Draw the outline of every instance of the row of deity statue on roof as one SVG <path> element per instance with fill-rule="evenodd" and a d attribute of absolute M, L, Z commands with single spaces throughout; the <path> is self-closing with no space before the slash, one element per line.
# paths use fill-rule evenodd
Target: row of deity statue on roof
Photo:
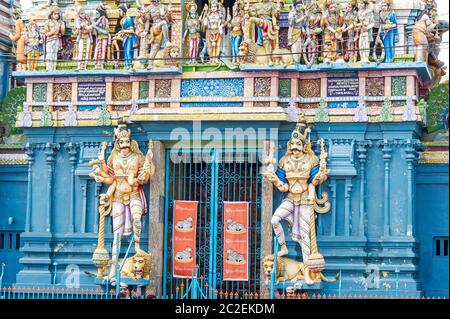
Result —
<path fill-rule="evenodd" d="M 170 7 L 157 0 L 151 0 L 147 6 L 136 0 L 136 6 L 130 9 L 124 2 L 117 7 L 119 22 L 117 32 L 111 32 L 108 15 L 112 9 L 102 1 L 95 10 L 95 17 L 91 17 L 79 3 L 75 3 L 72 36 L 74 44 L 72 61 L 77 61 L 77 70 L 86 69 L 88 62 L 93 62 L 95 68 L 102 69 L 109 60 L 114 61 L 113 66 L 117 68 L 121 59 L 125 68 L 130 70 L 147 68 L 179 66 L 180 54 L 184 54 L 185 63 L 201 63 L 219 64 L 226 60 L 239 65 L 253 64 L 270 66 L 275 65 L 305 64 L 309 67 L 316 63 L 349 62 L 368 63 L 372 61 L 390 63 L 394 61 L 396 43 L 398 39 L 398 24 L 396 14 L 392 7 L 392 0 L 349 0 L 342 3 L 338 0 L 296 0 L 288 5 L 281 0 L 236 0 L 231 8 L 225 8 L 222 0 L 208 0 L 198 15 L 199 8 L 193 0 L 186 1 L 182 26 L 181 44 L 171 44 L 172 27 L 175 22 Z M 57 54 L 61 47 L 61 39 L 65 32 L 65 24 L 57 4 L 51 1 L 48 19 L 43 28 L 39 28 L 31 18 L 26 28 L 19 11 L 15 11 L 16 31 L 9 37 L 17 43 L 17 70 L 36 70 L 38 58 L 43 54 L 47 72 L 56 69 Z M 412 38 L 417 60 L 439 64 L 437 57 L 441 35 L 435 0 L 424 0 L 421 11 L 412 30 Z M 281 36 L 281 11 L 287 11 L 287 37 Z"/>

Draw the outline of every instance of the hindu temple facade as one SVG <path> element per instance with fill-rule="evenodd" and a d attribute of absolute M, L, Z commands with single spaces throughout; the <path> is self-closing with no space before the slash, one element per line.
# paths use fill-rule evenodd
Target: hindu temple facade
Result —
<path fill-rule="evenodd" d="M 311 290 L 334 294 L 448 296 L 448 132 L 448 116 L 448 95 L 431 91 L 445 73 L 437 52 L 425 49 L 414 30 L 425 17 L 436 25 L 429 32 L 445 32 L 445 22 L 437 20 L 435 2 L 387 1 L 318 1 L 186 1 L 89 1 L 49 3 L 39 1 L 37 9 L 19 17 L 28 25 L 35 24 L 34 30 L 56 29 L 56 52 L 52 59 L 50 45 L 43 54 L 31 55 L 12 76 L 25 87 L 24 102 L 15 122 L 27 138 L 23 150 L 4 147 L 0 169 L 0 192 L 3 204 L 0 213 L 1 256 L 5 262 L 3 282 L 21 287 L 78 285 L 89 288 L 97 286 L 92 258 L 99 234 L 99 195 L 106 192 L 106 186 L 91 178 L 91 160 L 96 159 L 104 141 L 108 142 L 106 153 L 113 151 L 114 126 L 125 120 L 142 152 L 146 154 L 149 140 L 153 141 L 154 178 L 144 188 L 149 212 L 142 218 L 141 247 L 154 258 L 150 285 L 157 294 L 170 297 L 184 280 L 173 276 L 174 205 L 177 200 L 198 201 L 196 248 L 198 274 L 216 291 L 254 292 L 267 289 L 262 261 L 264 256 L 275 253 L 271 218 L 284 196 L 263 176 L 264 156 L 273 142 L 277 160 L 284 154 L 300 112 L 311 127 L 310 143 L 318 155 L 320 151 L 319 139 L 323 139 L 327 150 L 328 180 L 317 188 L 328 193 L 330 211 L 316 217 L 317 245 L 325 260 L 324 274 L 330 278 L 339 273 L 339 280 L 317 284 Z M 224 204 L 232 201 L 249 203 L 248 280 L 224 280 Z M 350 37 L 364 34 L 356 29 L 357 23 L 369 25 L 372 20 L 373 39 L 368 40 L 366 53 L 360 49 L 366 44 L 359 40 L 349 41 Z M 287 236 L 288 257 L 301 261 L 302 249 Z M 110 217 L 105 219 L 105 246 L 110 250 L 113 237 Z M 430 102 L 438 96 L 447 101 L 446 109 Z M 389 46 L 388 32 L 395 29 L 395 46 Z M 379 18 L 387 16 L 396 27 L 383 29 L 389 23 Z M 342 37 L 329 35 L 330 29 L 343 31 Z M 298 20 L 308 14 L 320 22 Z M 54 11 L 61 15 L 48 26 Z M 430 125 L 444 140 L 430 134 Z M 129 246 L 126 239 L 121 249 L 123 255 Z M 289 223 L 280 222 L 288 235 Z M 132 30 L 132 35 L 125 35 L 124 30 Z M 384 30 L 384 38 L 376 38 Z"/>

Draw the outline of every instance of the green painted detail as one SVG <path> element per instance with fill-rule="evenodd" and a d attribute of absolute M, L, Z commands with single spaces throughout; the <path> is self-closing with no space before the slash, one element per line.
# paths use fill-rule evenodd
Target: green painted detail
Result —
<path fill-rule="evenodd" d="M 49 127 L 53 126 L 52 114 L 49 110 L 49 106 L 47 105 L 45 105 L 42 112 L 40 124 L 41 127 Z"/>
<path fill-rule="evenodd" d="M 47 100 L 47 83 L 34 83 L 33 86 L 32 98 L 33 102 L 46 102 Z"/>
<path fill-rule="evenodd" d="M 196 64 L 198 65 L 182 65 L 182 71 L 185 72 L 193 72 L 197 71 L 199 72 L 218 71 L 230 71 L 231 69 L 225 65 L 212 65 L 204 64 L 206 65 L 200 64 Z M 237 65 L 235 69 L 238 69 Z"/>
<path fill-rule="evenodd" d="M 394 56 L 394 61 L 395 63 L 400 62 L 414 62 L 415 60 L 415 54 L 399 54 Z"/>
<path fill-rule="evenodd" d="M 279 97 L 284 98 L 289 98 L 291 95 L 291 80 L 289 79 L 279 79 L 279 85 L 278 89 L 279 93 Z"/>
<path fill-rule="evenodd" d="M 9 144 L 0 144 L 0 149 L 22 149 L 24 145 L 20 143 L 13 143 Z"/>
<path fill-rule="evenodd" d="M 426 112 L 427 116 L 427 125 L 428 133 L 432 133 L 445 128 L 445 121 L 449 111 L 449 84 L 448 80 L 433 87 L 428 96 L 426 100 L 427 102 Z"/>
<path fill-rule="evenodd" d="M 328 109 L 326 105 L 326 101 L 323 99 L 321 99 L 319 107 L 316 109 L 314 119 L 315 122 L 329 122 L 329 114 Z"/>
<path fill-rule="evenodd" d="M 380 110 L 380 114 L 379 119 L 380 122 L 391 122 L 394 120 L 392 104 L 390 100 L 387 98 L 385 98 L 383 104 L 383 105 Z"/>
<path fill-rule="evenodd" d="M 19 112 L 22 112 L 23 103 L 25 102 L 26 98 L 26 87 L 22 87 L 17 87 L 12 89 L 7 93 L 5 97 L 1 103 L 0 114 L 0 126 L 6 128 L 6 135 L 18 134 L 23 131 L 15 126 L 16 116 Z"/>
<path fill-rule="evenodd" d="M 57 65 L 56 69 L 59 70 L 76 70 L 78 62 L 74 61 L 69 61 L 71 62 L 58 62 Z M 123 61 L 118 62 L 118 66 L 116 68 L 113 61 L 109 61 L 104 64 L 104 69 L 108 70 L 119 69 L 123 69 L 124 65 Z M 37 67 L 37 71 L 44 71 L 46 70 L 45 65 L 45 63 L 38 63 Z M 86 68 L 87 70 L 91 70 L 95 69 L 95 65 L 93 61 L 89 61 L 91 62 L 88 62 Z"/>
<path fill-rule="evenodd" d="M 149 82 L 147 81 L 142 81 L 140 82 L 139 83 L 139 99 L 144 99 L 149 97 Z"/>
<path fill-rule="evenodd" d="M 405 96 L 406 94 L 406 86 L 407 80 L 406 82 L 406 77 L 400 76 L 396 76 L 398 77 L 392 77 L 391 80 L 391 95 L 394 96 Z"/>
<path fill-rule="evenodd" d="M 111 116 L 108 110 L 107 111 L 107 107 L 104 103 L 101 108 L 101 112 L 99 118 L 97 122 L 97 125 L 102 126 L 109 126 L 112 124 L 111 117 Z"/>

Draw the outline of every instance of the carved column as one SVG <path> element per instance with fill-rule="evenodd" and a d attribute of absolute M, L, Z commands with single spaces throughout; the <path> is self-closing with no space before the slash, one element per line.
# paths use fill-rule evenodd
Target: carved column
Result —
<path fill-rule="evenodd" d="M 69 161 L 71 165 L 71 170 L 70 193 L 70 205 L 69 209 L 68 228 L 68 233 L 73 233 L 74 231 L 75 197 L 75 170 L 77 161 L 78 147 L 77 143 L 70 142 L 64 145 L 69 155 Z"/>
<path fill-rule="evenodd" d="M 358 236 L 365 236 L 364 221 L 365 216 L 366 212 L 365 211 L 365 179 L 366 181 L 365 172 L 365 165 L 367 157 L 367 146 L 370 146 L 370 141 L 358 141 L 356 151 L 357 151 L 360 169 L 360 190 L 359 199 L 360 197 L 359 204 L 360 204 L 359 211 L 359 223 Z"/>
<path fill-rule="evenodd" d="M 330 236 L 335 236 L 336 234 L 336 180 L 334 179 L 330 181 L 329 186 L 330 190 L 332 194 L 331 211 L 332 217 L 331 215 L 332 220 L 331 223 Z"/>
<path fill-rule="evenodd" d="M 85 233 L 86 231 L 86 224 L 87 204 L 87 183 L 88 183 L 87 179 L 84 179 L 83 182 L 82 186 L 81 184 L 82 194 L 82 207 L 81 226 L 80 231 L 81 233 Z"/>
<path fill-rule="evenodd" d="M 31 231 L 31 223 L 32 201 L 32 170 L 34 159 L 34 150 L 35 146 L 33 144 L 27 143 L 25 147 L 25 152 L 28 157 L 28 174 L 27 195 L 27 207 L 26 212 L 25 229 L 26 233 Z"/>
<path fill-rule="evenodd" d="M 164 242 L 164 216 L 165 212 L 164 205 L 165 183 L 165 159 L 166 157 L 164 144 L 160 141 L 154 141 L 153 153 L 154 155 L 153 160 L 155 167 L 155 173 L 150 183 L 150 190 L 149 233 L 149 253 L 151 253 L 153 260 L 152 278 L 154 278 L 149 288 L 157 295 L 161 295 L 162 291 L 163 266 Z"/>
<path fill-rule="evenodd" d="M 96 183 L 95 186 L 95 204 L 94 221 L 93 233 L 98 233 L 99 227 L 99 215 L 97 209 L 98 211 L 99 201 L 99 197 L 102 186 L 102 184 L 100 183 Z"/>
<path fill-rule="evenodd" d="M 391 141 L 385 140 L 379 143 L 382 148 L 384 163 L 384 199 L 383 218 L 384 226 L 383 228 L 384 232 L 384 236 L 390 236 L 390 163 L 392 158 L 392 154 Z"/>
<path fill-rule="evenodd" d="M 408 139 L 406 142 L 405 149 L 407 165 L 407 192 L 408 196 L 407 207 L 406 232 L 406 236 L 413 236 L 413 221 L 415 210 L 415 206 L 413 201 L 415 192 L 415 183 L 414 179 L 415 171 L 414 173 L 415 164 L 417 160 L 417 149 L 420 145 L 420 142 L 413 140 Z"/>
<path fill-rule="evenodd" d="M 47 200 L 46 223 L 46 227 L 45 231 L 50 233 L 51 229 L 51 225 L 52 203 L 52 199 L 53 179 L 53 175 L 55 159 L 56 154 L 60 147 L 60 145 L 56 143 L 51 143 L 49 142 L 45 144 L 44 152 L 46 156 L 47 172 Z"/>

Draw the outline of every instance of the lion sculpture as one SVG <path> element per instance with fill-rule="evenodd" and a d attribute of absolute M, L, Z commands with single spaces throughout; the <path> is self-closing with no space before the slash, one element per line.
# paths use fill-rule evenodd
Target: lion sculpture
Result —
<path fill-rule="evenodd" d="M 140 251 L 133 256 L 129 257 L 125 260 L 124 264 L 121 270 L 121 276 L 126 276 L 131 278 L 135 280 L 144 279 L 148 280 L 151 274 L 152 268 L 151 266 L 152 260 L 151 254 Z"/>
<path fill-rule="evenodd" d="M 257 45 L 254 41 L 244 40 L 239 47 L 238 62 L 242 67 L 248 64 L 253 64 L 263 66 L 273 65 L 278 66 L 278 65 L 287 66 L 293 64 L 293 59 L 291 54 L 289 50 L 284 48 L 275 48 L 269 55 L 263 46 Z"/>
<path fill-rule="evenodd" d="M 180 66 L 179 55 L 180 57 L 180 49 L 176 46 L 171 44 L 160 50 L 156 53 L 155 59 L 152 64 L 153 69 L 154 68 L 179 68 Z"/>
<path fill-rule="evenodd" d="M 276 282 L 277 284 L 282 281 L 297 281 L 304 280 L 306 284 L 311 285 L 315 283 L 323 281 L 328 282 L 335 282 L 338 278 L 337 274 L 334 279 L 329 279 L 320 272 L 315 272 L 307 268 L 303 262 L 297 261 L 289 258 L 283 257 L 277 257 Z M 262 263 L 263 268 L 265 276 L 265 283 L 268 284 L 274 267 L 274 255 L 272 254 L 264 257 Z"/>

